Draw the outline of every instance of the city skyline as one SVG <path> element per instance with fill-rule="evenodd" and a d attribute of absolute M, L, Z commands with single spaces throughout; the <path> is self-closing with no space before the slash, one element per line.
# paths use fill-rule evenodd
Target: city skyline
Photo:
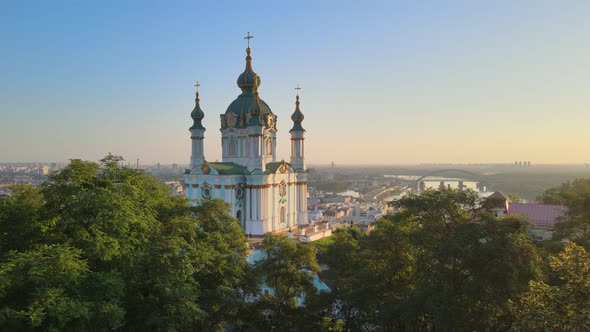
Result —
<path fill-rule="evenodd" d="M 260 94 L 278 117 L 278 159 L 289 160 L 289 140 L 290 116 L 295 107 L 295 85 L 301 84 L 301 109 L 305 116 L 308 164 L 338 164 L 508 163 L 520 160 L 538 163 L 587 163 L 590 141 L 587 84 L 590 78 L 590 47 L 584 43 L 590 36 L 590 23 L 586 18 L 590 3 L 581 2 L 555 3 L 545 1 L 474 3 L 459 1 L 431 4 L 372 2 L 368 4 L 333 2 L 303 2 L 287 4 L 267 2 L 245 8 L 239 3 L 196 4 L 191 2 L 119 4 L 68 3 L 2 4 L 0 32 L 5 49 L 0 56 L 0 70 L 5 74 L 0 83 L 0 162 L 62 161 L 75 158 L 97 160 L 110 152 L 144 164 L 188 164 L 195 80 L 200 82 L 201 105 L 205 114 L 205 156 L 208 161 L 221 160 L 219 116 L 239 93 L 235 78 L 243 71 L 246 43 L 242 38 L 249 31 L 254 37 L 251 43 L 254 70 L 261 76 Z"/>

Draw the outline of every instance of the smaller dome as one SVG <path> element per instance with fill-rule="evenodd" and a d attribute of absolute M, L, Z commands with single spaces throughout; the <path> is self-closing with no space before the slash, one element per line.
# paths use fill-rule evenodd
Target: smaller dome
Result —
<path fill-rule="evenodd" d="M 300 103 L 299 101 L 299 97 L 297 94 L 296 99 L 296 108 L 294 112 L 291 117 L 291 120 L 295 123 L 290 131 L 304 131 L 306 130 L 302 127 L 301 123 L 304 119 L 304 116 L 299 107 Z"/>
<path fill-rule="evenodd" d="M 191 117 L 193 120 L 193 124 L 191 128 L 189 129 L 205 129 L 202 124 L 202 120 L 204 117 L 204 113 L 200 106 L 200 102 L 199 93 L 197 90 L 196 95 L 195 102 L 195 106 L 192 112 L 191 113 Z"/>

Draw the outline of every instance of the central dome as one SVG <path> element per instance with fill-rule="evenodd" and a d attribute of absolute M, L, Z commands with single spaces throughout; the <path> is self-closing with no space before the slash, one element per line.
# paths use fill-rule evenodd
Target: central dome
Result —
<path fill-rule="evenodd" d="M 245 91 L 235 99 L 228 107 L 225 113 L 225 117 L 235 117 L 236 121 L 234 127 L 237 128 L 244 128 L 248 126 L 249 114 L 248 116 L 249 111 L 254 105 L 256 102 L 255 98 L 254 93 L 249 91 Z M 267 123 L 267 118 L 269 114 L 273 114 L 268 104 L 261 99 L 259 99 L 261 108 L 262 108 L 260 114 L 263 119 L 263 123 Z"/>
<path fill-rule="evenodd" d="M 232 127 L 239 128 L 244 128 L 248 126 L 249 118 L 249 112 L 254 106 L 256 109 L 261 108 L 260 111 L 261 122 L 265 124 L 268 123 L 267 120 L 269 114 L 273 114 L 268 104 L 258 97 L 260 104 L 256 105 L 256 99 L 255 95 L 260 85 L 260 77 L 253 70 L 252 65 L 251 50 L 248 46 L 246 50 L 247 54 L 246 59 L 246 66 L 244 72 L 240 74 L 237 80 L 237 85 L 243 91 L 228 107 L 223 117 L 227 120 L 229 118 L 236 120 L 232 120 Z M 228 124 L 222 120 L 222 127 Z"/>

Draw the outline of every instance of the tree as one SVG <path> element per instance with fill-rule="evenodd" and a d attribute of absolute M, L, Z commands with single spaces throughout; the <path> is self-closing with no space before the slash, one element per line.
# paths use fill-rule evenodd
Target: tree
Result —
<path fill-rule="evenodd" d="M 522 199 L 517 194 L 513 193 L 509 193 L 508 196 L 510 202 L 517 203 L 522 203 Z"/>
<path fill-rule="evenodd" d="M 6 253 L 12 250 L 24 250 L 40 240 L 37 223 L 38 221 L 38 212 L 43 202 L 43 198 L 37 189 L 27 185 L 16 185 L 11 187 L 11 196 L 0 196 L 0 258 Z"/>
<path fill-rule="evenodd" d="M 322 313 L 332 313 L 333 317 L 344 321 L 345 327 L 354 330 L 378 329 L 387 330 L 438 330 L 443 331 L 506 330 L 510 325 L 511 317 L 507 302 L 526 291 L 529 280 L 538 280 L 540 272 L 538 254 L 525 229 L 526 221 L 511 217 L 499 219 L 487 213 L 477 193 L 468 191 L 442 190 L 426 192 L 420 195 L 411 195 L 396 202 L 399 213 L 385 217 L 368 236 L 362 236 L 356 239 L 346 232 L 335 233 L 333 242 L 320 258 L 331 267 L 321 275 L 333 286 L 331 294 L 324 294 L 330 301 Z"/>
<path fill-rule="evenodd" d="M 302 323 L 303 311 L 299 306 L 317 291 L 313 282 L 313 276 L 320 270 L 316 260 L 317 249 L 313 246 L 308 244 L 297 244 L 284 236 L 266 233 L 259 249 L 264 252 L 264 258 L 254 263 L 253 273 L 259 278 L 259 283 L 267 286 L 273 290 L 273 294 L 261 295 L 260 300 L 256 305 L 263 311 L 269 313 L 269 324 L 273 329 L 284 330 L 292 329 Z"/>
<path fill-rule="evenodd" d="M 511 308 L 516 320 L 512 327 L 512 331 L 590 331 L 590 257 L 584 248 L 573 243 L 567 243 L 563 251 L 556 257 L 552 257 L 550 265 L 551 270 L 556 274 L 557 279 L 553 285 L 549 285 L 542 281 L 531 281 L 528 292 L 518 301 L 512 304 Z"/>
<path fill-rule="evenodd" d="M 560 186 L 548 189 L 542 195 L 538 197 L 538 200 L 546 204 L 555 204 L 564 205 L 569 209 L 563 220 L 555 225 L 555 230 L 554 237 L 556 240 L 569 239 L 579 244 L 584 246 L 587 250 L 590 249 L 590 179 L 577 179 L 572 182 L 568 182 L 564 183 Z"/>
<path fill-rule="evenodd" d="M 220 200 L 203 201 L 199 207 L 190 207 L 185 198 L 169 196 L 167 187 L 138 170 L 121 166 L 122 157 L 110 155 L 98 163 L 74 160 L 62 170 L 54 174 L 38 189 L 15 187 L 11 198 L 0 198 L 0 236 L 2 240 L 0 255 L 0 330 L 97 330 L 118 329 L 130 331 L 159 330 L 178 331 L 219 330 L 235 321 L 244 298 L 240 290 L 245 274 L 246 240 L 237 220 L 228 215 L 228 206 Z"/>
<path fill-rule="evenodd" d="M 71 330 L 106 330 L 118 328 L 123 324 L 124 310 L 120 304 L 124 286 L 120 276 L 115 273 L 93 272 L 89 270 L 87 262 L 81 258 L 82 251 L 61 243 L 60 245 L 42 245 L 38 249 L 24 252 L 11 251 L 0 264 L 0 327 L 6 331 L 27 330 L 44 330 L 48 331 Z"/>
<path fill-rule="evenodd" d="M 504 330 L 510 325 L 511 319 L 507 304 L 510 299 L 518 297 L 524 292 L 529 281 L 538 279 L 540 274 L 539 257 L 527 234 L 522 220 L 510 218 L 496 219 L 489 216 L 477 222 L 452 224 L 449 234 L 434 241 L 428 246 L 422 246 L 425 250 L 421 251 L 417 259 L 417 284 L 413 299 L 418 308 L 423 308 L 423 312 L 417 311 L 419 316 L 426 317 L 429 325 L 441 330 L 463 331 L 482 330 Z M 428 234 L 427 239 L 433 239 Z M 417 237 L 423 236 L 418 233 Z"/>

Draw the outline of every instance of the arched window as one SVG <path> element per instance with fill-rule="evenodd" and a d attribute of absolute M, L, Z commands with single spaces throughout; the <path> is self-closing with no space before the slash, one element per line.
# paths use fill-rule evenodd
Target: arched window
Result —
<path fill-rule="evenodd" d="M 272 155 L 273 148 L 273 144 L 272 139 L 268 139 L 266 143 L 266 149 L 267 155 Z"/>
<path fill-rule="evenodd" d="M 236 141 L 232 136 L 229 140 L 228 147 L 228 152 L 229 156 L 235 156 L 236 154 Z"/>

